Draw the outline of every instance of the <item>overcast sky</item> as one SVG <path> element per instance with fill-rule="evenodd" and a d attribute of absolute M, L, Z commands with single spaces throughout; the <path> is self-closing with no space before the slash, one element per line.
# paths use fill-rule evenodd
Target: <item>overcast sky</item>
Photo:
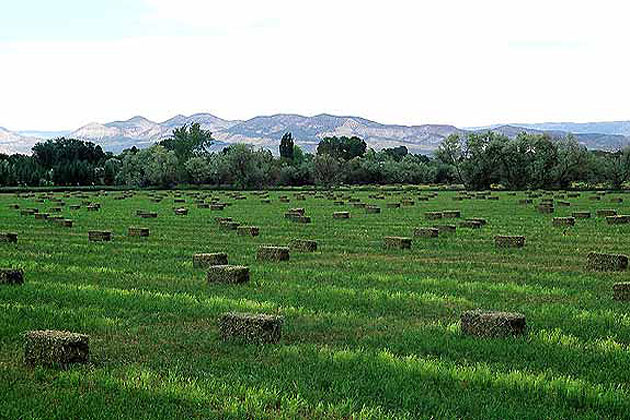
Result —
<path fill-rule="evenodd" d="M 514 122 L 630 120 L 630 64 L 628 19 L 630 15 L 629 1 L 547 1 L 349 0 L 286 1 L 242 0 L 2 0 L 0 7 L 0 125 L 13 130 L 70 130 L 92 121 L 105 122 L 142 115 L 159 122 L 179 113 L 209 112 L 229 120 L 278 113 L 357 115 L 380 122 L 405 124 L 444 123 L 467 126 Z"/>

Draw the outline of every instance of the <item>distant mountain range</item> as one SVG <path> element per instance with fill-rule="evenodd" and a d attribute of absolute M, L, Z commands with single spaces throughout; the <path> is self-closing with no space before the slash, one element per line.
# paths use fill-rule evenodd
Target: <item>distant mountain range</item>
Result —
<path fill-rule="evenodd" d="M 310 117 L 292 114 L 280 114 L 256 117 L 245 121 L 237 120 L 224 120 L 209 113 L 200 113 L 189 116 L 179 115 L 162 122 L 153 122 L 141 116 L 137 116 L 125 121 L 117 121 L 103 124 L 91 123 L 73 131 L 46 132 L 40 131 L 28 131 L 12 132 L 0 127 L 0 153 L 29 153 L 32 146 L 43 139 L 64 136 L 90 141 L 100 145 L 107 151 L 118 153 L 131 146 L 146 147 L 169 136 L 174 128 L 195 122 L 199 123 L 203 129 L 210 130 L 216 140 L 213 149 L 218 150 L 230 144 L 242 142 L 269 149 L 276 153 L 282 135 L 286 132 L 291 132 L 297 144 L 308 151 L 314 151 L 322 138 L 328 136 L 357 136 L 365 140 L 369 146 L 377 150 L 404 145 L 413 153 L 431 154 L 448 135 L 456 133 L 463 134 L 470 131 L 492 130 L 513 137 L 523 131 L 531 133 L 548 133 L 554 137 L 562 137 L 571 131 L 580 143 L 591 149 L 606 150 L 616 150 L 630 144 L 630 121 L 587 123 L 552 123 L 499 125 L 481 128 L 461 129 L 451 125 L 428 124 L 411 126 L 382 124 L 359 117 L 322 114 Z"/>

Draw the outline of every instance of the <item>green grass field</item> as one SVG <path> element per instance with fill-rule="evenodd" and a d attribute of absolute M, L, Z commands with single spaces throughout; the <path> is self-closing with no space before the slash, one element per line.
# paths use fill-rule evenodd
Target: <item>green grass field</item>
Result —
<path fill-rule="evenodd" d="M 382 214 L 365 214 L 365 210 L 310 196 L 304 201 L 279 202 L 277 197 L 288 193 L 273 191 L 269 205 L 250 192 L 245 200 L 233 200 L 224 193 L 203 192 L 233 204 L 221 212 L 197 208 L 188 196 L 189 216 L 174 216 L 172 196 L 159 203 L 150 202 L 145 191 L 125 200 L 114 200 L 119 192 L 89 199 L 103 204 L 100 212 L 67 209 L 83 200 L 68 197 L 62 214 L 75 220 L 70 229 L 22 215 L 9 204 L 46 209 L 57 205 L 7 194 L 0 196 L 0 232 L 18 232 L 18 244 L 0 243 L 0 267 L 23 267 L 25 274 L 24 286 L 0 286 L 0 419 L 147 419 L 152 418 L 289 419 L 374 419 L 463 418 L 467 419 L 628 418 L 630 411 L 630 304 L 612 300 L 612 283 L 628 280 L 628 273 L 588 272 L 583 266 L 589 250 L 628 254 L 630 225 L 608 225 L 594 210 L 610 207 L 629 214 L 628 203 L 611 204 L 608 195 L 598 202 L 589 200 L 590 192 L 569 200 L 572 207 L 557 207 L 554 215 L 539 214 L 533 205 L 518 205 L 518 196 L 499 193 L 499 201 L 477 200 L 453 201 L 454 192 L 440 192 L 438 197 L 411 207 L 388 208 L 384 205 L 419 193 L 394 193 L 383 201 L 367 198 L 371 191 L 353 192 L 351 196 L 382 207 Z M 90 334 L 91 363 L 64 370 L 23 365 L 23 332 L 40 329 L 57 329 Z M 283 339 L 277 344 L 246 344 L 221 341 L 217 326 L 218 315 L 231 310 L 284 315 Z M 527 317 L 528 335 L 518 338 L 481 339 L 462 336 L 459 325 L 460 312 L 476 308 L 522 312 Z M 424 211 L 460 209 L 463 217 L 484 217 L 489 223 L 481 229 L 464 229 L 432 239 L 415 238 L 411 250 L 384 250 L 383 236 L 412 236 L 413 228 L 457 221 L 424 221 Z M 227 251 L 231 263 L 250 266 L 251 281 L 241 285 L 207 284 L 204 271 L 192 268 L 193 253 Z M 290 261 L 277 263 L 255 261 L 258 245 L 286 245 L 292 237 L 318 240 L 319 250 L 313 253 L 292 253 Z M 253 238 L 219 230 L 213 216 L 229 216 L 243 224 L 260 226 L 260 237 Z M 593 210 L 592 219 L 578 220 L 573 228 L 552 227 L 551 219 L 579 210 Z M 493 239 L 496 234 L 526 235 L 525 248 L 496 250 Z M 313 223 L 297 225 L 282 215 L 290 207 L 304 207 Z M 89 229 L 112 229 L 115 238 L 110 243 L 88 243 Z M 130 239 L 126 233 L 129 226 L 150 227 L 149 239 Z M 137 208 L 159 212 L 158 219 L 141 219 L 135 215 Z M 332 220 L 332 212 L 350 210 L 350 220 Z"/>

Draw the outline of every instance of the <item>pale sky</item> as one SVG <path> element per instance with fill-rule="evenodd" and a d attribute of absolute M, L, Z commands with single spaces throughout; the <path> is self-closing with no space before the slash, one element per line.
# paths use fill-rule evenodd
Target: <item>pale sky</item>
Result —
<path fill-rule="evenodd" d="M 277 0 L 0 0 L 0 125 L 12 130 L 71 130 L 92 121 L 105 122 L 142 115 L 158 122 L 180 113 L 209 112 L 226 119 L 243 119 L 276 113 L 357 115 L 383 123 L 413 124 L 446 123 L 461 127 L 516 122 L 629 120 L 630 76 L 629 31 L 630 1 L 501 0 L 431 1 Z"/>

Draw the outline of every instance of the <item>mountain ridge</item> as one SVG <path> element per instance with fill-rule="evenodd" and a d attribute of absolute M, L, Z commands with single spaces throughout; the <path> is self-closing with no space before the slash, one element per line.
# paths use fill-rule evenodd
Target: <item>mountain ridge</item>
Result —
<path fill-rule="evenodd" d="M 202 129 L 211 131 L 216 141 L 211 149 L 217 150 L 233 143 L 242 142 L 269 149 L 276 153 L 282 134 L 291 131 L 297 144 L 310 152 L 314 151 L 322 138 L 329 136 L 357 136 L 365 140 L 368 146 L 378 150 L 387 147 L 405 146 L 413 153 L 431 154 L 445 138 L 452 134 L 464 134 L 468 132 L 492 130 L 514 138 L 519 132 L 546 133 L 554 137 L 562 137 L 570 131 L 560 129 L 578 127 L 578 131 L 572 131 L 578 141 L 590 149 L 605 150 L 614 150 L 630 145 L 630 121 L 622 121 L 587 123 L 550 123 L 493 125 L 488 127 L 463 129 L 447 124 L 425 124 L 415 125 L 385 124 L 355 116 L 340 116 L 324 113 L 311 116 L 289 113 L 256 116 L 247 120 L 226 120 L 207 112 L 188 115 L 178 114 L 159 123 L 140 115 L 124 120 L 119 120 L 106 123 L 90 122 L 66 134 L 66 136 L 93 142 L 102 146 L 105 150 L 117 153 L 132 146 L 147 147 L 171 135 L 172 130 L 185 124 L 199 123 Z M 29 131 L 14 132 L 0 127 L 0 153 L 30 153 L 30 148 L 37 142 L 46 138 L 21 134 Z M 598 132 L 588 130 L 588 128 L 601 128 Z"/>

